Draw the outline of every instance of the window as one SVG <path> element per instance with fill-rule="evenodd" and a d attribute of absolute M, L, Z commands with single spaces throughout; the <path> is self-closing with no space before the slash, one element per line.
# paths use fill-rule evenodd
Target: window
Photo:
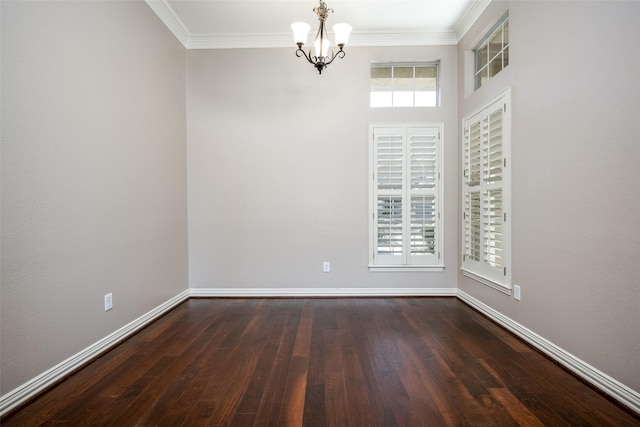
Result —
<path fill-rule="evenodd" d="M 430 268 L 442 270 L 442 236 L 441 213 L 442 201 L 441 164 L 441 142 L 442 126 L 371 126 L 371 145 L 370 168 L 372 178 L 370 196 L 370 270 L 397 268 L 406 269 L 411 267 L 422 269 Z"/>
<path fill-rule="evenodd" d="M 438 63 L 422 63 L 420 64 L 371 64 L 370 80 L 371 84 L 370 95 L 370 107 L 427 107 L 439 105 L 438 94 Z"/>
<path fill-rule="evenodd" d="M 509 21 L 507 13 L 486 36 L 474 50 L 475 62 L 474 73 L 475 89 L 479 88 L 509 64 Z"/>
<path fill-rule="evenodd" d="M 463 222 L 462 227 L 463 233 L 463 261 L 462 266 L 464 274 L 506 293 L 510 293 L 510 171 L 510 91 L 508 90 L 463 121 Z"/>

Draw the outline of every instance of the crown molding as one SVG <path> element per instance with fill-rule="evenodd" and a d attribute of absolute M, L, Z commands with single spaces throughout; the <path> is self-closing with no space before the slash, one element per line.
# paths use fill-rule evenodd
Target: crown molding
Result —
<path fill-rule="evenodd" d="M 149 6 L 186 49 L 218 49 L 295 47 L 290 33 L 245 33 L 207 34 L 202 35 L 192 34 L 170 5 L 167 0 L 145 0 Z M 356 32 L 351 35 L 349 46 L 363 47 L 374 46 L 415 46 L 438 45 L 456 45 L 471 27 L 492 0 L 474 0 L 456 26 L 454 31 L 412 31 L 396 32 L 392 31 L 382 32 Z"/>
<path fill-rule="evenodd" d="M 291 33 L 275 33 L 232 33 L 226 34 L 195 35 L 190 36 L 184 44 L 187 49 L 227 49 L 250 48 L 286 48 L 295 47 Z M 356 33 L 351 35 L 348 47 L 387 46 L 413 46 L 436 45 L 455 45 L 458 41 L 454 32 L 372 32 L 370 33 Z"/>
<path fill-rule="evenodd" d="M 156 14 L 165 25 L 186 49 L 189 41 L 192 36 L 185 25 L 166 0 L 144 0 L 147 4 Z"/>
<path fill-rule="evenodd" d="M 228 49 L 251 48 L 278 48 L 295 46 L 292 35 L 283 33 L 279 34 L 269 33 L 230 33 L 224 34 L 220 34 L 198 35 L 194 35 L 190 37 L 186 45 L 186 49 Z"/>
<path fill-rule="evenodd" d="M 492 0 L 474 0 L 465 11 L 455 26 L 454 29 L 457 41 L 461 41 L 488 6 L 491 4 Z"/>
<path fill-rule="evenodd" d="M 454 32 L 446 31 L 413 31 L 395 32 L 390 31 L 386 32 L 354 33 L 350 39 L 349 46 L 414 46 L 437 45 L 455 45 L 458 41 Z"/>

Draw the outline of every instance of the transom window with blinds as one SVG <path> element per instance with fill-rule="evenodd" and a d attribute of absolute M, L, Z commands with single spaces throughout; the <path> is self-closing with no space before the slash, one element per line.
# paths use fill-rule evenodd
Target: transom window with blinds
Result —
<path fill-rule="evenodd" d="M 462 227 L 463 233 L 463 259 L 462 266 L 464 274 L 506 293 L 510 293 L 511 286 L 510 255 L 510 151 L 510 91 L 508 90 L 463 121 L 463 222 Z"/>
<path fill-rule="evenodd" d="M 440 62 L 431 63 L 412 63 L 372 64 L 370 70 L 370 107 L 434 107 L 439 105 L 438 71 Z"/>
<path fill-rule="evenodd" d="M 442 137 L 442 125 L 388 126 L 376 125 L 371 127 L 371 145 L 370 168 L 371 173 L 370 210 L 370 238 L 371 246 L 369 264 L 371 270 L 396 268 L 401 269 L 443 269 L 442 247 L 442 157 L 441 141 Z"/>

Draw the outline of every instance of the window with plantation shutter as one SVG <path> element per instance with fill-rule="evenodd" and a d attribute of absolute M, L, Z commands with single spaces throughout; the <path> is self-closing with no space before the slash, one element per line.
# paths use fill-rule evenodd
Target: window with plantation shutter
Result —
<path fill-rule="evenodd" d="M 442 269 L 441 182 L 441 125 L 431 126 L 388 126 L 378 125 L 371 127 L 371 203 L 370 222 L 371 236 L 370 267 L 374 269 L 381 268 L 417 268 L 421 269 L 432 268 Z"/>
<path fill-rule="evenodd" d="M 510 253 L 510 161 L 509 157 L 510 147 L 510 90 L 508 90 L 463 120 L 463 220 L 462 263 L 463 273 L 508 294 L 511 288 Z"/>

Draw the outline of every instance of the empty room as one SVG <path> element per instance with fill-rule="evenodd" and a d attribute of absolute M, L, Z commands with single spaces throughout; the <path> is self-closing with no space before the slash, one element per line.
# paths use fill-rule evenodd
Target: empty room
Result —
<path fill-rule="evenodd" d="M 157 426 L 234 425 L 377 426 L 640 425 L 640 119 L 640 1 L 429 0 L 120 0 L 1 0 L 0 273 L 0 424 L 5 425 Z"/>

